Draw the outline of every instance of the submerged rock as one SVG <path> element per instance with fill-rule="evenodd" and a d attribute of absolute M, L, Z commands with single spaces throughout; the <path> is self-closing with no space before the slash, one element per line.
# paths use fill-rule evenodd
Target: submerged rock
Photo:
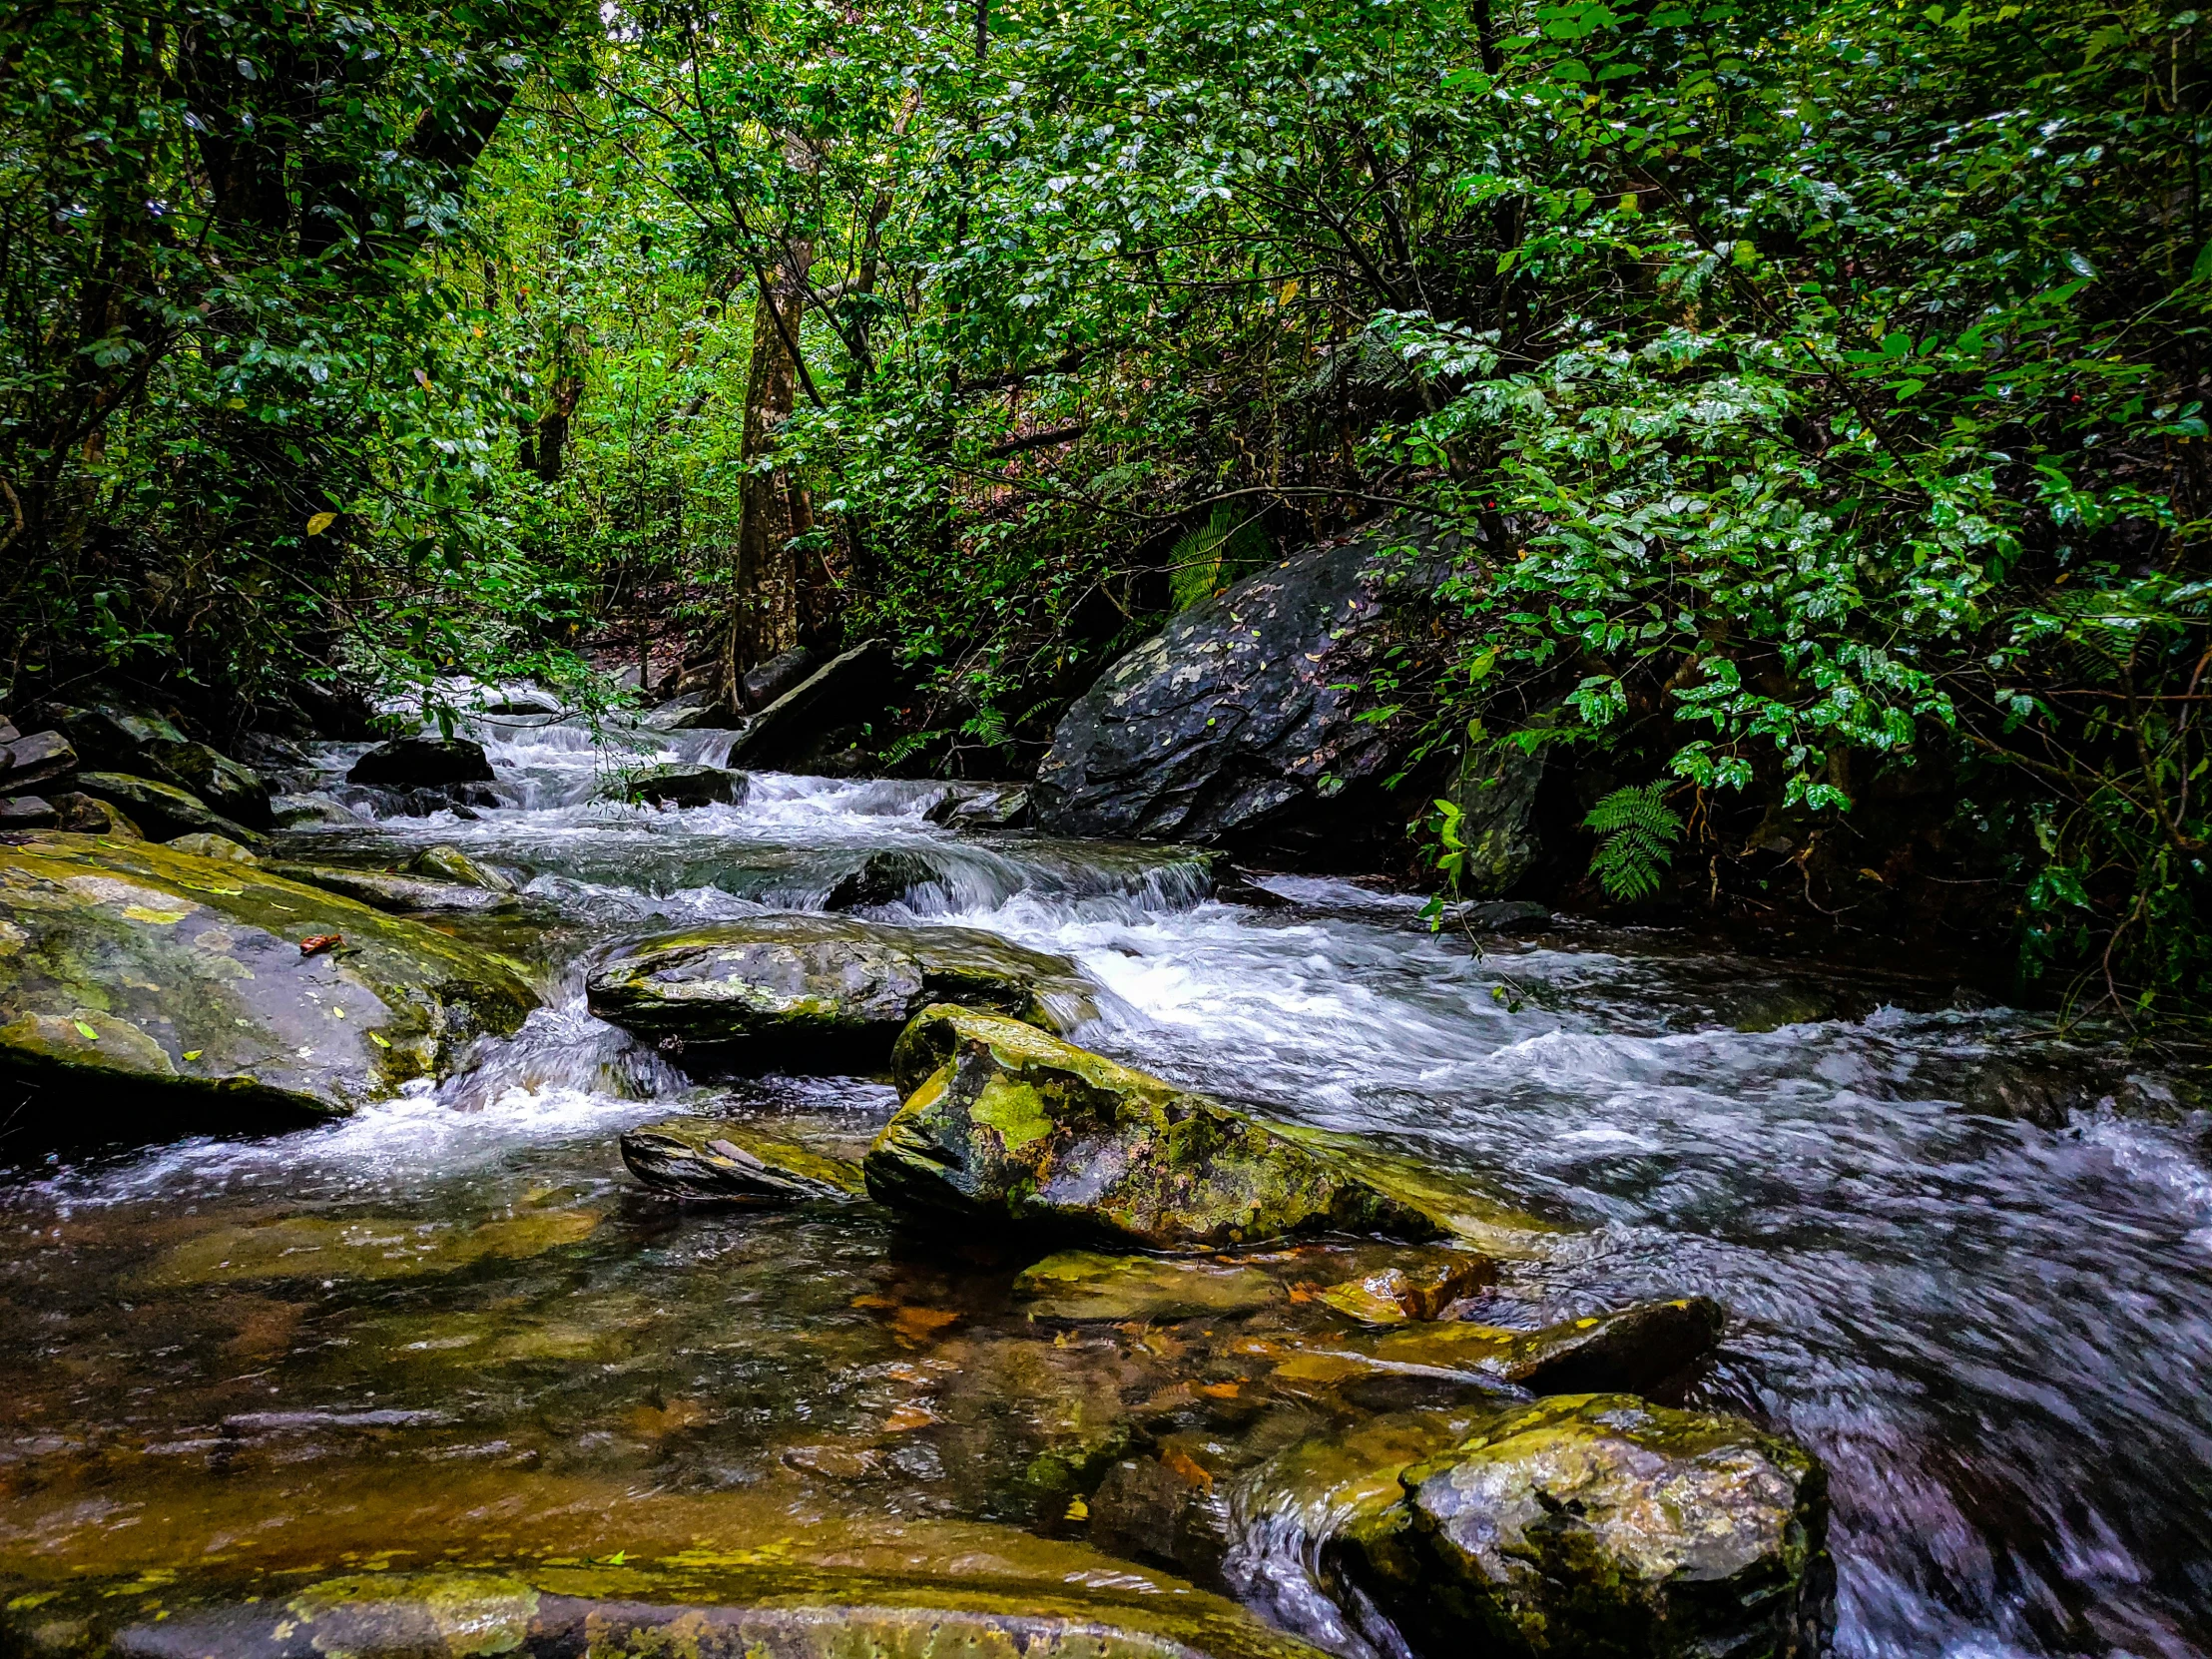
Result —
<path fill-rule="evenodd" d="M 1426 1214 L 1363 1179 L 1347 1162 L 1209 1099 L 1073 1046 L 1029 1024 L 943 1004 L 925 1009 L 899 1037 L 892 1065 L 905 1102 L 863 1161 L 871 1193 L 886 1203 L 979 1216 L 1154 1250 L 1193 1251 L 1320 1232 L 1379 1233 L 1425 1240 L 1440 1231 Z"/>
<path fill-rule="evenodd" d="M 165 841 L 193 832 L 213 832 L 253 848 L 264 844 L 258 832 L 212 810 L 202 799 L 186 790 L 155 780 L 117 773 L 86 772 L 76 779 L 77 792 L 108 802 L 128 815 L 150 840 Z"/>
<path fill-rule="evenodd" d="M 1244 1312 L 1287 1302 L 1287 1290 L 1279 1280 L 1259 1268 L 1214 1262 L 1070 1251 L 1052 1255 L 1023 1271 L 1013 1282 L 1012 1295 L 1031 1317 L 1059 1321 L 1168 1321 Z"/>
<path fill-rule="evenodd" d="M 660 807 L 693 808 L 716 804 L 733 805 L 742 803 L 750 792 L 750 778 L 745 774 L 709 766 L 677 763 L 657 766 L 610 780 L 600 793 L 602 799 Z"/>
<path fill-rule="evenodd" d="M 1363 720 L 1368 663 L 1386 635 L 1386 595 L 1394 559 L 1385 549 L 1414 538 L 1385 531 L 1306 554 L 1251 576 L 1177 617 L 1157 636 L 1118 661 L 1064 716 L 1031 794 L 1037 826 L 1061 834 L 1250 842 L 1355 826 L 1354 804 L 1395 764 L 1401 746 L 1390 725 Z"/>
<path fill-rule="evenodd" d="M 626 1132 L 618 1142 L 625 1165 L 648 1187 L 678 1198 L 716 1200 L 767 1207 L 814 1199 L 852 1199 L 866 1196 L 859 1166 L 763 1134 L 759 1125 L 697 1118 L 680 1118 Z"/>
<path fill-rule="evenodd" d="M 543 1209 L 469 1226 L 425 1222 L 418 1216 L 369 1216 L 335 1219 L 300 1215 L 254 1225 L 222 1227 L 174 1246 L 127 1282 L 135 1290 L 145 1291 L 303 1278 L 374 1282 L 456 1272 L 489 1260 L 518 1261 L 588 1239 L 600 1224 L 599 1213 L 586 1209 Z"/>
<path fill-rule="evenodd" d="M 511 1034 L 537 1000 L 512 965 L 431 930 L 253 866 L 194 857 L 156 845 L 54 833 L 0 849 L 0 1066 L 42 1085 L 105 1088 L 99 1132 L 205 1129 L 278 1116 L 329 1116 L 393 1093 L 410 1077 L 443 1075 L 479 1033 Z M 73 1098 L 53 1127 L 68 1139 L 88 1132 Z M 333 934 L 343 942 L 307 956 L 300 942 Z"/>
<path fill-rule="evenodd" d="M 587 999 L 594 1014 L 642 1035 L 737 1053 L 750 1047 L 782 1064 L 818 1071 L 850 1072 L 875 1063 L 910 1017 L 934 1001 L 955 997 L 1058 1029 L 1089 1016 L 1089 992 L 1068 959 L 1021 948 L 989 933 L 955 927 L 898 927 L 828 915 L 778 914 L 710 925 L 645 941 L 614 958 L 590 976 Z"/>
<path fill-rule="evenodd" d="M 1537 1394 L 1630 1391 L 1642 1394 L 1674 1393 L 1718 1350 L 1725 1323 L 1721 1308 L 1706 1298 L 1691 1298 L 1636 1306 L 1605 1315 L 1576 1319 L 1533 1331 L 1517 1331 L 1470 1322 L 1410 1323 L 1381 1334 L 1356 1336 L 1294 1356 L 1279 1369 L 1284 1379 L 1331 1382 L 1373 1371 L 1462 1380 L 1475 1384 L 1510 1384 Z"/>
<path fill-rule="evenodd" d="M 409 736 L 388 741 L 366 752 L 347 773 L 348 783 L 407 791 L 451 785 L 493 782 L 494 774 L 481 744 L 468 740 Z"/>
<path fill-rule="evenodd" d="M 158 1604 L 141 1581 L 82 1580 L 19 1597 L 0 1612 L 0 1644 L 60 1659 L 314 1659 L 320 1655 L 383 1659 L 469 1659 L 473 1656 L 680 1655 L 687 1659 L 1324 1659 L 1317 1649 L 1272 1629 L 1226 1600 L 1091 1551 L 977 1523 L 905 1523 L 869 1543 L 866 1530 L 815 1522 L 805 1539 L 740 1537 L 640 1558 L 636 1549 L 571 1550 L 551 1561 L 487 1559 L 480 1542 L 465 1549 L 471 1565 L 334 1573 L 317 1565 L 268 1581 L 161 1570 Z M 371 1548 L 381 1563 L 395 1552 L 389 1542 Z"/>
<path fill-rule="evenodd" d="M 287 879 L 334 892 L 376 909 L 398 913 L 490 913 L 516 910 L 520 902 L 513 892 L 418 875 L 286 861 L 272 861 L 265 866 Z"/>
<path fill-rule="evenodd" d="M 1420 1652 L 1484 1649 L 1510 1654 L 1728 1655 L 1745 1659 L 1809 1659 L 1824 1651 L 1833 1613 L 1825 1472 L 1805 1449 L 1735 1418 L 1669 1410 L 1623 1394 L 1565 1395 L 1499 1413 L 1447 1450 L 1399 1469 L 1396 1497 L 1365 1504 L 1339 1534 L 1329 1553 L 1338 1571 L 1392 1618 Z"/>
<path fill-rule="evenodd" d="M 1317 1300 L 1350 1317 L 1369 1324 L 1391 1325 L 1409 1321 L 1432 1321 L 1450 1304 L 1496 1283 L 1496 1264 L 1481 1256 L 1457 1253 L 1393 1266 L 1320 1291 Z"/>

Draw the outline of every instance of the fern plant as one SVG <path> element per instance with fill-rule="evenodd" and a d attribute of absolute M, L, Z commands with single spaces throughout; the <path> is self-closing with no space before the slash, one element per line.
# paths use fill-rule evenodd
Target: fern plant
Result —
<path fill-rule="evenodd" d="M 1683 821 L 1662 799 L 1666 785 L 1664 781 L 1618 789 L 1601 799 L 1583 821 L 1583 827 L 1599 833 L 1601 841 L 1589 867 L 1608 896 L 1620 902 L 1647 898 L 1659 889 L 1664 871 L 1672 864 L 1673 848 L 1683 835 Z"/>
<path fill-rule="evenodd" d="M 1268 540 L 1258 524 L 1225 504 L 1217 507 L 1205 525 L 1187 533 L 1173 545 L 1167 558 L 1171 584 L 1171 610 L 1178 614 L 1208 599 L 1267 560 Z"/>

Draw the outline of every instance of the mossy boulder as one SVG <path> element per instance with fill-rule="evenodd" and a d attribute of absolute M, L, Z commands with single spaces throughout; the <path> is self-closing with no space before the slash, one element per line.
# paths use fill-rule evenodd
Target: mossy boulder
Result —
<path fill-rule="evenodd" d="M 111 804 L 126 814 L 150 840 L 167 841 L 188 833 L 207 832 L 218 834 L 253 848 L 265 844 L 256 831 L 214 810 L 198 796 L 172 784 L 128 774 L 88 771 L 75 779 L 76 792 Z"/>
<path fill-rule="evenodd" d="M 648 1187 L 671 1196 L 765 1207 L 807 1200 L 846 1200 L 865 1197 L 864 1183 L 858 1165 L 765 1134 L 759 1125 L 700 1118 L 678 1118 L 627 1132 L 620 1137 L 620 1151 L 626 1165 Z"/>
<path fill-rule="evenodd" d="M 884 1203 L 976 1216 L 1139 1249 L 1189 1252 L 1317 1233 L 1384 1234 L 1426 1240 L 1440 1231 L 1427 1215 L 1364 1179 L 1345 1162 L 1213 1100 L 1093 1054 L 1021 1021 L 940 1004 L 924 1010 L 901 1034 L 893 1054 L 893 1074 L 906 1100 L 863 1161 L 870 1191 Z"/>
<path fill-rule="evenodd" d="M 1089 990 L 1068 959 L 1029 950 L 982 931 L 951 927 L 899 927 L 829 915 L 779 914 L 710 925 L 645 941 L 605 963 L 588 980 L 591 1012 L 638 1034 L 740 1059 L 754 1057 L 809 1071 L 851 1072 L 878 1063 L 908 1019 L 933 1002 L 956 997 L 1028 1021 L 1063 1029 L 1090 1015 Z"/>
<path fill-rule="evenodd" d="M 1476 1650 L 1508 1655 L 1728 1656 L 1732 1659 L 1808 1659 L 1824 1650 L 1833 1615 L 1833 1571 L 1826 1552 L 1826 1474 L 1808 1450 L 1738 1418 L 1672 1410 L 1623 1394 L 1560 1395 L 1497 1413 L 1449 1448 L 1398 1469 L 1395 1487 L 1358 1506 L 1326 1552 L 1338 1572 L 1390 1616 L 1420 1653 Z"/>
<path fill-rule="evenodd" d="M 250 865 L 190 856 L 158 845 L 59 833 L 0 848 L 0 1067 L 40 1081 L 131 1090 L 105 1095 L 103 1130 L 123 1125 L 122 1105 L 136 1106 L 151 1128 L 201 1129 L 269 1116 L 333 1116 L 392 1093 L 409 1078 L 443 1075 L 475 1036 L 516 1030 L 537 999 L 514 966 L 431 930 Z M 332 934 L 343 942 L 303 955 L 302 941 Z"/>

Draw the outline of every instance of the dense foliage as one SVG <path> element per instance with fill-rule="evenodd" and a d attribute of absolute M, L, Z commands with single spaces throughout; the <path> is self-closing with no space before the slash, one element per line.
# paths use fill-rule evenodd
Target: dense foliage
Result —
<path fill-rule="evenodd" d="M 1634 789 L 1641 854 L 1593 823 L 1600 889 L 1770 917 L 1795 904 L 1887 926 L 2016 922 L 2025 966 L 2123 1008 L 2194 1009 L 2206 939 L 2204 466 L 2206 24 L 2173 0 L 1940 4 L 1244 0 L 708 5 L 293 8 L 264 2 L 230 9 L 33 5 L 4 24 L 5 334 L 0 435 L 10 566 L 0 593 L 15 693 L 110 661 L 259 693 L 335 660 L 400 681 L 454 666 L 558 668 L 565 649 L 723 680 L 778 642 L 889 637 L 918 674 L 897 763 L 997 775 L 1034 762 L 1060 709 L 1112 653 L 1266 557 L 1395 511 L 1444 524 L 1458 564 L 1374 695 L 1416 736 L 1401 814 L 1413 822 L 1459 756 L 1511 738 L 1573 752 L 1582 816 Z"/>

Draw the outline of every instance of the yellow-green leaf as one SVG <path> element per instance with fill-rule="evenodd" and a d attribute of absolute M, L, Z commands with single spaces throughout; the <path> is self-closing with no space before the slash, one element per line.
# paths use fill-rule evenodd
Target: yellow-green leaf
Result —
<path fill-rule="evenodd" d="M 182 1058 L 186 1061 L 196 1061 L 200 1059 L 204 1051 L 197 1049 L 183 1052 Z"/>
<path fill-rule="evenodd" d="M 99 1041 L 99 1035 L 95 1028 L 80 1019 L 73 1022 L 76 1030 L 85 1038 L 90 1041 Z"/>
<path fill-rule="evenodd" d="M 368 1034 L 371 1041 L 381 1048 L 389 1049 L 392 1045 L 382 1035 L 371 1030 Z"/>
<path fill-rule="evenodd" d="M 311 537 L 323 533 L 335 520 L 338 515 L 334 512 L 324 511 L 310 516 L 306 523 L 306 534 Z"/>

